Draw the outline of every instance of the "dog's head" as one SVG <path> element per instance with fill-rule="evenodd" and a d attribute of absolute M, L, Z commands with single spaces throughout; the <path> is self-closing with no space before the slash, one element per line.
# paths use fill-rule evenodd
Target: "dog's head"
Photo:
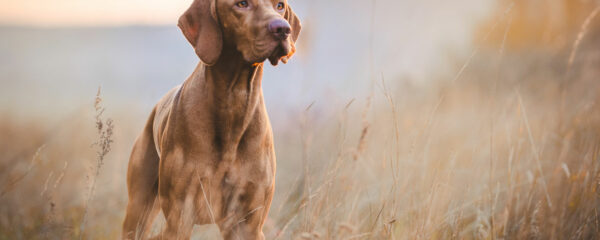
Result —
<path fill-rule="evenodd" d="M 279 60 L 286 63 L 295 51 L 295 44 L 301 29 L 300 21 L 285 0 L 194 0 L 191 6 L 181 17 L 178 25 L 187 39 L 193 46 L 196 53 L 205 64 L 212 65 L 218 61 L 224 47 L 233 48 L 240 53 L 244 60 L 250 64 L 261 63 L 268 59 L 275 66 Z"/>

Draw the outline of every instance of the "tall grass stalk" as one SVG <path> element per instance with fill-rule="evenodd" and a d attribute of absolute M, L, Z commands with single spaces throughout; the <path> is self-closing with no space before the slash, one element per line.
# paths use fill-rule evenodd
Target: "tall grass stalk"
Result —
<path fill-rule="evenodd" d="M 96 114 L 95 116 L 97 135 L 98 133 L 98 141 L 92 144 L 97 147 L 97 153 L 95 165 L 93 169 L 93 174 L 91 177 L 91 183 L 89 187 L 89 192 L 88 192 L 83 215 L 79 230 L 79 239 L 83 239 L 85 232 L 85 227 L 89 214 L 90 204 L 93 198 L 96 186 L 96 184 L 106 157 L 111 150 L 111 145 L 113 142 L 113 133 L 114 125 L 113 120 L 109 118 L 107 119 L 103 117 L 105 109 L 102 105 L 101 88 L 98 88 L 94 106 Z"/>

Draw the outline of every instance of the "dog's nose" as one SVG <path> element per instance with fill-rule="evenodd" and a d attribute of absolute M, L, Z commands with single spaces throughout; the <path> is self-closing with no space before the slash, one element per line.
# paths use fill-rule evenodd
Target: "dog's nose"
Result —
<path fill-rule="evenodd" d="M 268 26 L 268 30 L 277 38 L 283 40 L 287 39 L 289 36 L 291 32 L 291 28 L 288 22 L 282 19 L 278 19 L 270 22 Z"/>

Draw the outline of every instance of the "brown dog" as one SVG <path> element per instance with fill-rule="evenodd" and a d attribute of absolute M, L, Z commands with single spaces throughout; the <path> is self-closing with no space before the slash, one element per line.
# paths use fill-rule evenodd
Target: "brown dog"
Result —
<path fill-rule="evenodd" d="M 155 217 L 161 208 L 166 218 L 166 226 L 157 239 L 189 239 L 194 224 L 218 224 L 224 239 L 264 239 L 262 228 L 269 210 L 274 191 L 275 169 L 275 158 L 272 131 L 264 104 L 261 86 L 263 63 L 267 58 L 275 66 L 279 60 L 286 62 L 295 50 L 294 43 L 298 37 L 301 27 L 298 19 L 285 0 L 195 0 L 179 21 L 179 26 L 202 61 L 189 78 L 180 86 L 170 91 L 156 106 L 151 114 L 144 130 L 136 141 L 130 159 L 127 179 L 129 199 L 122 235 L 124 239 L 145 239 Z"/>

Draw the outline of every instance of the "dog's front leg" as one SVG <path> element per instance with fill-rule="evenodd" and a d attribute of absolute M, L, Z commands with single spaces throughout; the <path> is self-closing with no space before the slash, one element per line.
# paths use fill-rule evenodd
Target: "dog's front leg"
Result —
<path fill-rule="evenodd" d="M 151 239 L 156 240 L 187 239 L 190 239 L 194 224 L 194 215 L 193 198 L 191 194 L 184 199 L 171 198 L 167 199 L 161 199 L 162 210 L 166 218 L 166 225 L 160 234 Z"/>
<path fill-rule="evenodd" d="M 227 217 L 227 220 L 219 224 L 220 229 L 225 240 L 264 240 L 265 238 L 262 229 L 270 207 L 273 193 L 273 186 L 267 186 L 263 188 L 259 187 L 256 192 L 246 192 L 235 197 L 235 199 L 252 200 L 248 202 L 244 201 L 233 202 L 229 204 L 229 209 L 235 209 L 235 215 Z"/>
<path fill-rule="evenodd" d="M 194 186 L 197 185 L 192 170 L 188 165 L 183 156 L 173 156 L 178 154 L 164 156 L 166 160 L 161 163 L 159 182 L 159 199 L 160 205 L 166 219 L 166 226 L 156 239 L 190 239 L 196 218 L 197 209 L 195 207 L 196 196 L 198 192 Z"/>
<path fill-rule="evenodd" d="M 236 222 L 232 225 L 228 226 L 221 225 L 220 227 L 222 235 L 224 240 L 264 240 L 265 237 L 262 231 L 262 224 L 258 225 L 254 223 L 245 222 L 243 218 Z"/>

